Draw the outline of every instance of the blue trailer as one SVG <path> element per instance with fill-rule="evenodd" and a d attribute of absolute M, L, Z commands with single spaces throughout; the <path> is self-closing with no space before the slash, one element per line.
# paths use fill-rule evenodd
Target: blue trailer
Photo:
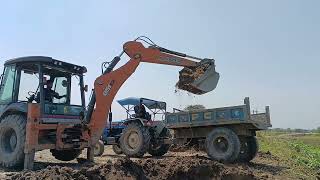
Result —
<path fill-rule="evenodd" d="M 171 129 L 174 133 L 174 138 L 175 144 L 182 145 L 189 144 L 196 144 L 204 147 L 210 158 L 221 161 L 228 162 L 232 162 L 237 161 L 244 162 L 252 160 L 255 156 L 258 150 L 258 143 L 256 137 L 256 131 L 265 130 L 271 127 L 269 107 L 267 105 L 264 112 L 251 114 L 249 98 L 247 96 L 244 100 L 244 104 L 236 106 L 224 107 L 191 111 L 188 112 L 175 109 L 173 113 L 166 113 L 165 121 L 167 128 Z"/>

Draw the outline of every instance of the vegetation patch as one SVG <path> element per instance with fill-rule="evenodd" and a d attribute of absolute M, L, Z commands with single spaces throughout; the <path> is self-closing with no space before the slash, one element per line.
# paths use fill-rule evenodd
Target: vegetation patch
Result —
<path fill-rule="evenodd" d="M 287 173 L 295 176 L 296 177 L 300 177 L 304 179 L 317 176 L 317 172 L 320 168 L 320 146 L 316 143 L 320 143 L 320 138 L 319 134 L 300 134 L 279 132 L 269 131 L 259 132 L 257 136 L 258 136 L 261 151 L 269 153 L 277 157 L 289 167 L 288 172 Z"/>
<path fill-rule="evenodd" d="M 294 149 L 293 150 L 292 157 L 296 163 L 300 165 L 304 165 L 315 170 L 320 169 L 320 148 L 315 146 L 307 145 L 302 142 L 296 141 L 298 142 L 289 142 L 290 148 Z"/>

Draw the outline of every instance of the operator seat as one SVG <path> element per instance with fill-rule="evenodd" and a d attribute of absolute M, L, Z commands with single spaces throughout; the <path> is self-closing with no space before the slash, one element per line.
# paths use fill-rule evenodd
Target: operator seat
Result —
<path fill-rule="evenodd" d="M 135 114 L 134 117 L 139 118 L 145 119 L 149 121 L 150 119 L 151 121 L 151 116 L 148 112 L 147 113 L 145 108 L 144 105 L 140 104 L 142 105 L 138 105 L 134 106 L 134 110 Z"/>

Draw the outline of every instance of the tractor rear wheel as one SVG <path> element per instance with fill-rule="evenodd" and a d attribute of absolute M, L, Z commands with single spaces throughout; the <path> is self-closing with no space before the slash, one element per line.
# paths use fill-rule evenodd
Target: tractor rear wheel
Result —
<path fill-rule="evenodd" d="M 237 159 L 237 161 L 242 162 L 248 162 L 252 160 L 256 155 L 258 151 L 259 147 L 256 137 L 255 136 L 243 137 L 245 136 L 241 137 L 240 138 L 241 147 L 239 155 Z"/>
<path fill-rule="evenodd" d="M 123 132 L 120 138 L 120 145 L 122 152 L 126 155 L 130 157 L 143 157 L 149 147 L 150 139 L 150 137 L 149 128 L 144 126 L 140 123 L 132 122 L 127 125 L 125 129 L 123 129 Z"/>
<path fill-rule="evenodd" d="M 80 155 L 82 151 L 80 150 L 75 149 L 65 150 L 55 150 L 54 149 L 50 150 L 50 151 L 53 157 L 54 156 L 57 160 L 66 161 L 70 161 L 75 159 Z"/>
<path fill-rule="evenodd" d="M 238 157 L 240 150 L 240 142 L 239 138 L 235 132 L 228 128 L 220 127 L 212 130 L 208 135 L 206 139 L 206 149 L 207 153 L 210 158 L 218 161 L 227 162 L 234 162 L 237 157 Z"/>
<path fill-rule="evenodd" d="M 15 167 L 19 167 L 23 166 L 24 158 L 25 154 L 24 153 L 24 149 L 26 137 L 26 117 L 23 115 L 15 114 L 11 114 L 13 115 L 8 115 L 4 117 L 1 121 L 0 126 L 0 164 L 5 167 L 11 168 Z"/>
<path fill-rule="evenodd" d="M 121 149 L 120 145 L 117 144 L 112 146 L 114 153 L 118 154 L 122 154 L 123 153 Z"/>
<path fill-rule="evenodd" d="M 150 143 L 150 146 L 148 150 L 148 153 L 152 155 L 153 156 L 162 156 L 167 153 L 170 147 L 170 144 L 166 144 L 159 142 L 161 143 L 156 143 L 158 141 L 154 141 L 156 142 L 154 143 Z M 170 133 L 169 129 L 165 128 L 164 127 L 161 133 L 160 132 L 159 138 L 170 138 L 172 137 Z"/>

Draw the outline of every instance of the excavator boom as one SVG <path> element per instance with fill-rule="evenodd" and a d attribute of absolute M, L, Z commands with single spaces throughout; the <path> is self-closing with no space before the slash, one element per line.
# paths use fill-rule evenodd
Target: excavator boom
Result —
<path fill-rule="evenodd" d="M 89 126 L 91 139 L 90 145 L 93 145 L 97 142 L 100 136 L 105 125 L 108 117 L 108 112 L 111 107 L 111 105 L 116 94 L 123 84 L 134 72 L 140 63 L 141 62 L 169 65 L 185 67 L 179 72 L 179 82 L 175 85 L 179 88 L 197 94 L 203 94 L 213 90 L 218 83 L 219 75 L 215 70 L 214 60 L 197 58 L 189 56 L 185 54 L 172 51 L 156 46 L 144 47 L 141 42 L 133 41 L 126 42 L 123 47 L 123 51 L 130 57 L 129 61 L 118 69 L 114 70 L 113 69 L 120 60 L 120 57 L 115 57 L 103 74 L 95 80 L 94 87 L 94 92 L 89 103 L 87 112 L 85 119 Z M 193 60 L 201 60 L 199 62 Z"/>

